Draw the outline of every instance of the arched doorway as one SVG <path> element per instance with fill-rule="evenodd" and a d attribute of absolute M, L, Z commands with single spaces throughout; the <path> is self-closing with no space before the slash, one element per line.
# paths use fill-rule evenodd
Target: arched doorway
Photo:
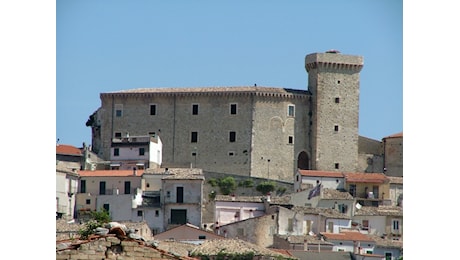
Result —
<path fill-rule="evenodd" d="M 297 168 L 300 169 L 305 170 L 309 170 L 310 168 L 309 159 L 308 154 L 304 151 L 299 154 L 297 162 Z"/>

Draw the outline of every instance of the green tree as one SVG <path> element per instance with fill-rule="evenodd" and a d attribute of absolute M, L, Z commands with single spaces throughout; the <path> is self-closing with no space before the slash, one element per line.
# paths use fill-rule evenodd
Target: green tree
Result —
<path fill-rule="evenodd" d="M 260 192 L 264 195 L 268 194 L 270 192 L 274 191 L 276 188 L 276 184 L 274 182 L 270 181 L 264 181 L 257 185 L 256 190 Z"/>
<path fill-rule="evenodd" d="M 228 176 L 224 178 L 219 180 L 219 186 L 220 190 L 223 195 L 228 195 L 234 191 L 236 191 L 235 190 L 237 186 L 236 182 L 234 178 L 230 176 Z"/>
<path fill-rule="evenodd" d="M 79 230 L 79 234 L 81 239 L 87 239 L 89 235 L 94 234 L 96 228 L 105 226 L 103 225 L 111 221 L 111 218 L 109 212 L 105 209 L 103 208 L 102 207 L 100 211 L 94 211 L 90 213 L 91 218 L 87 223 L 86 221 L 84 228 L 83 228 Z"/>

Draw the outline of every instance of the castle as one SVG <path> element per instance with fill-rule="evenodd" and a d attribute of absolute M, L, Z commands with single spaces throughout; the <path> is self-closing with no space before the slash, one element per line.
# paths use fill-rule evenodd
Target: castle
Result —
<path fill-rule="evenodd" d="M 132 89 L 100 94 L 101 106 L 91 115 L 87 125 L 92 128 L 92 150 L 103 158 L 109 161 L 114 152 L 115 139 L 133 136 L 160 136 L 162 141 L 162 167 L 198 167 L 205 171 L 281 180 L 292 182 L 296 169 L 306 169 L 345 172 L 363 172 L 370 167 L 372 172 L 383 172 L 383 167 L 360 162 L 360 154 L 365 154 L 359 143 L 366 139 L 358 135 L 359 110 L 360 72 L 363 67 L 363 60 L 362 56 L 344 55 L 337 51 L 330 51 L 323 53 L 315 53 L 305 56 L 305 68 L 308 74 L 308 90 L 300 90 L 255 86 L 183 88 L 156 88 Z M 366 140 L 375 147 L 380 145 L 378 141 Z"/>

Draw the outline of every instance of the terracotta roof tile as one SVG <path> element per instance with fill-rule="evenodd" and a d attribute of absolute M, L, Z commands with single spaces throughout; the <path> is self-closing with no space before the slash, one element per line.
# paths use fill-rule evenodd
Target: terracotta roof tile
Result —
<path fill-rule="evenodd" d="M 357 241 L 370 241 L 375 242 L 371 237 L 358 231 L 343 231 L 340 233 L 336 233 L 320 232 L 320 234 L 324 236 L 327 240 L 338 240 Z"/>
<path fill-rule="evenodd" d="M 60 145 L 56 145 L 56 154 L 67 155 L 82 156 L 82 153 L 80 149 L 74 146 L 70 145 L 58 144 Z"/>
<path fill-rule="evenodd" d="M 397 133 L 389 136 L 384 137 L 383 139 L 394 138 L 398 138 L 403 137 L 403 132 L 399 132 L 401 133 Z"/>
<path fill-rule="evenodd" d="M 369 206 L 362 206 L 361 208 L 356 210 L 355 213 L 356 216 L 403 216 L 403 208 L 398 206 L 381 206 L 377 207 Z"/>
<path fill-rule="evenodd" d="M 303 176 L 318 177 L 324 177 L 339 178 L 343 178 L 343 173 L 339 172 L 329 171 L 309 170 L 302 170 L 298 169 L 299 173 Z"/>
<path fill-rule="evenodd" d="M 344 173 L 346 182 L 365 183 L 384 183 L 389 181 L 389 180 L 385 174 L 381 173 Z"/>
<path fill-rule="evenodd" d="M 86 171 L 79 171 L 79 175 L 82 177 L 123 177 L 134 176 L 133 171 L 134 170 L 102 170 L 88 171 L 84 170 Z M 136 172 L 136 176 L 142 176 L 143 172 L 144 171 L 139 170 Z"/>

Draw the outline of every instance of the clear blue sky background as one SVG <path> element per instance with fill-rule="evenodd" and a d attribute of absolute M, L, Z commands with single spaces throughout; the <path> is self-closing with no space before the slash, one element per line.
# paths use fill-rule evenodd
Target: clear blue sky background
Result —
<path fill-rule="evenodd" d="M 91 128 L 84 126 L 88 118 L 100 105 L 99 93 L 136 88 L 232 86 L 244 86 L 253 85 L 307 90 L 308 75 L 304 67 L 304 59 L 307 54 L 335 49 L 344 54 L 364 56 L 364 67 L 361 73 L 359 135 L 378 140 L 386 136 L 403 131 L 403 4 L 401 0 L 375 0 L 273 1 L 171 1 L 139 0 L 135 1 L 107 0 L 56 0 L 56 136 L 61 144 L 68 144 L 80 147 L 83 142 L 91 144 Z"/>

